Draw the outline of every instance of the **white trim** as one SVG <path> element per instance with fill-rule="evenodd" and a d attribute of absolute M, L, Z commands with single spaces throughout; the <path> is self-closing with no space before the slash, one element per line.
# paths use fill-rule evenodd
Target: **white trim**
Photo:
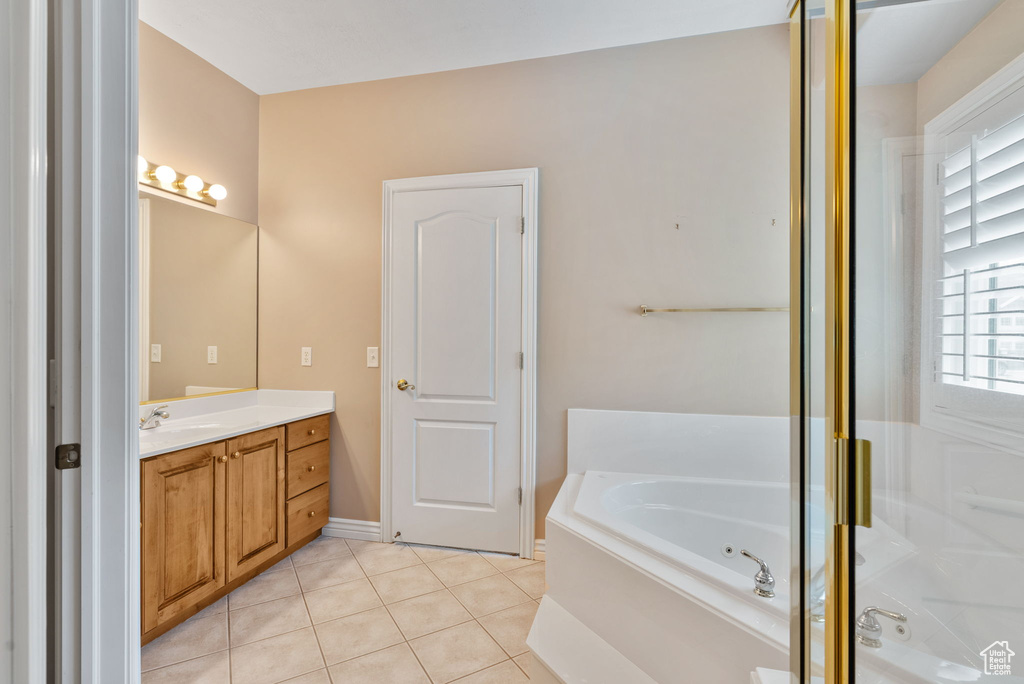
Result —
<path fill-rule="evenodd" d="M 139 369 L 140 385 L 139 396 L 141 401 L 149 401 L 150 373 L 150 299 L 151 281 L 150 274 L 151 266 L 150 249 L 151 227 L 150 219 L 151 213 L 151 201 L 147 198 L 139 198 L 139 223 L 138 227 L 139 237 L 138 253 L 139 273 Z M 211 392 L 228 388 L 208 389 L 203 388 L 203 391 Z M 186 397 L 190 394 L 186 387 Z"/>
<path fill-rule="evenodd" d="M 1024 421 L 1005 417 L 1024 404 L 1024 397 L 944 384 L 935 380 L 935 361 L 937 353 L 934 331 L 934 297 L 936 280 L 941 274 L 938 181 L 932 169 L 941 162 L 940 145 L 943 139 L 1006 98 L 1024 89 L 1024 54 L 1017 57 L 924 126 L 923 202 L 921 294 L 920 425 L 932 430 L 982 444 L 999 451 L 1020 455 L 1024 449 Z M 961 398 L 972 397 L 976 404 L 967 408 Z M 1012 404 L 1008 412 L 1005 404 Z"/>
<path fill-rule="evenodd" d="M 536 560 L 546 560 L 546 539 L 536 539 L 535 541 L 533 558 Z"/>
<path fill-rule="evenodd" d="M 47 3 L 14 2 L 4 4 L 0 57 L 0 87 L 6 100 L 0 106 L 0 377 L 0 526 L 0 614 L 3 622 L 0 626 L 0 680 L 38 684 L 47 680 L 47 480 L 49 460 L 47 456 L 47 170 Z"/>
<path fill-rule="evenodd" d="M 330 517 L 328 523 L 321 531 L 324 536 L 377 542 L 381 542 L 381 526 L 379 522 Z"/>
<path fill-rule="evenodd" d="M 539 172 L 537 168 L 447 175 L 385 181 L 383 190 L 381 384 L 381 539 L 390 540 L 392 536 L 391 506 L 392 459 L 390 434 L 391 322 L 391 227 L 392 205 L 395 193 L 438 189 L 513 186 L 521 186 L 523 201 L 522 214 L 525 220 L 522 262 L 522 349 L 524 353 L 524 366 L 522 374 L 521 483 L 523 494 L 520 515 L 520 557 L 532 559 L 534 552 L 535 516 L 536 449 L 537 299 L 538 255 L 538 188 Z"/>

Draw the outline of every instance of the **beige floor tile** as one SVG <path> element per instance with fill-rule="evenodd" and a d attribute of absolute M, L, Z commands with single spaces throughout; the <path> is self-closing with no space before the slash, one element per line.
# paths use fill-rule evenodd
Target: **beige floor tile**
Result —
<path fill-rule="evenodd" d="M 290 568 L 278 571 L 262 573 L 231 592 L 228 599 L 230 609 L 234 610 L 272 600 L 300 594 L 301 590 L 295 574 Z"/>
<path fill-rule="evenodd" d="M 377 593 L 366 578 L 340 584 L 314 591 L 309 591 L 304 594 L 308 610 L 314 624 L 318 624 L 368 610 L 382 605 Z"/>
<path fill-rule="evenodd" d="M 329 666 L 400 643 L 405 640 L 385 607 L 375 609 L 317 625 L 316 630 L 324 656 Z"/>
<path fill-rule="evenodd" d="M 300 629 L 311 624 L 303 596 L 297 595 L 255 605 L 232 611 L 229 616 L 230 644 L 235 647 Z"/>
<path fill-rule="evenodd" d="M 525 559 L 505 554 L 485 552 L 478 552 L 478 554 L 494 566 L 498 571 L 505 572 L 530 565 L 540 561 Z"/>
<path fill-rule="evenodd" d="M 474 553 L 470 550 L 431 546 L 419 545 L 409 545 L 417 555 L 424 563 L 428 563 L 458 555 L 464 555 Z"/>
<path fill-rule="evenodd" d="M 481 557 L 475 554 L 461 555 L 429 563 L 428 566 L 431 570 L 445 585 L 449 587 L 497 574 L 498 570 L 492 565 Z"/>
<path fill-rule="evenodd" d="M 228 651 L 224 650 L 210 655 L 154 670 L 143 672 L 141 680 L 142 684 L 181 684 L 185 682 L 192 684 L 230 684 L 230 668 Z"/>
<path fill-rule="evenodd" d="M 416 565 L 410 567 L 374 576 L 369 579 L 386 605 L 443 589 L 444 586 L 425 565 Z"/>
<path fill-rule="evenodd" d="M 476 622 L 469 622 L 409 641 L 410 645 L 423 666 L 435 684 L 446 683 L 496 664 L 508 658 L 504 652 Z"/>
<path fill-rule="evenodd" d="M 531 601 L 479 618 L 479 622 L 496 642 L 512 657 L 518 656 L 528 652 L 526 640 L 539 606 L 535 601 Z"/>
<path fill-rule="evenodd" d="M 522 589 L 534 599 L 542 597 L 546 590 L 545 575 L 545 563 L 538 563 L 507 572 L 506 576 L 514 582 Z"/>
<path fill-rule="evenodd" d="M 457 684 L 517 684 L 530 680 L 512 660 L 507 660 L 499 664 L 457 680 Z"/>
<path fill-rule="evenodd" d="M 321 536 L 316 539 L 294 553 L 289 557 L 295 567 L 323 561 L 333 558 L 352 555 L 345 539 Z"/>
<path fill-rule="evenodd" d="M 323 669 L 325 665 L 313 628 L 310 627 L 230 649 L 232 684 L 275 684 L 305 674 Z"/>
<path fill-rule="evenodd" d="M 292 560 L 291 556 L 287 556 L 281 560 L 277 563 L 263 572 L 274 572 L 293 568 Z"/>
<path fill-rule="evenodd" d="M 203 617 L 194 616 L 142 648 L 141 661 L 143 671 L 154 669 L 228 649 L 228 621 L 226 613 Z"/>
<path fill-rule="evenodd" d="M 387 608 L 407 639 L 412 639 L 471 620 L 472 616 L 447 589 L 393 604 Z"/>
<path fill-rule="evenodd" d="M 512 659 L 529 678 L 529 676 L 532 660 L 532 654 L 528 652 L 516 657 Z"/>
<path fill-rule="evenodd" d="M 296 567 L 296 571 L 302 590 L 306 592 L 365 577 L 355 558 L 350 555 Z"/>
<path fill-rule="evenodd" d="M 477 618 L 526 602 L 534 603 L 530 596 L 523 591 L 503 575 L 499 574 L 493 576 L 450 587 L 450 592 Z"/>
<path fill-rule="evenodd" d="M 209 606 L 198 613 L 197 616 L 202 617 L 226 613 L 228 609 L 228 597 L 224 596 Z"/>
<path fill-rule="evenodd" d="M 328 673 L 327 669 L 322 669 L 287 680 L 280 684 L 331 684 L 331 679 Z"/>
<path fill-rule="evenodd" d="M 380 574 L 423 563 L 412 549 L 404 545 L 388 544 L 386 545 L 377 545 L 354 549 L 355 556 L 367 576 Z"/>
<path fill-rule="evenodd" d="M 335 665 L 330 668 L 331 675 L 334 681 L 342 684 L 430 684 L 430 681 L 406 642 Z"/>

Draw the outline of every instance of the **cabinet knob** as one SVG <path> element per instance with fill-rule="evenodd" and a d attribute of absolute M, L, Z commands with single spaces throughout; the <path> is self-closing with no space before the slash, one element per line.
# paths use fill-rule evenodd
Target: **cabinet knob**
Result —
<path fill-rule="evenodd" d="M 235 451 L 231 456 L 232 459 L 238 459 L 241 455 L 240 451 Z"/>
<path fill-rule="evenodd" d="M 313 517 L 315 516 L 315 511 L 310 511 L 308 515 L 308 517 L 312 518 Z"/>
<path fill-rule="evenodd" d="M 310 465 L 307 469 L 308 472 L 312 472 L 316 469 L 315 465 Z"/>
<path fill-rule="evenodd" d="M 226 463 L 228 459 L 227 455 L 221 455 L 217 460 L 222 463 Z"/>
<path fill-rule="evenodd" d="M 312 436 L 316 433 L 315 429 L 311 429 L 308 431 L 308 435 Z"/>

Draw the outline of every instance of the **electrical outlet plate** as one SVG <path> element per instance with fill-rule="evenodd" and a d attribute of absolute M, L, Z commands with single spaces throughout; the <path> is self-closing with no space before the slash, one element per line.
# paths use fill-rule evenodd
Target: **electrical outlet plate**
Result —
<path fill-rule="evenodd" d="M 160 363 L 162 358 L 162 348 L 161 344 L 151 344 L 151 350 L 150 361 L 153 363 Z"/>
<path fill-rule="evenodd" d="M 312 347 L 301 347 L 301 366 L 312 366 Z"/>
<path fill-rule="evenodd" d="M 218 364 L 218 350 L 217 346 L 208 346 L 208 356 L 207 360 L 208 364 Z"/>
<path fill-rule="evenodd" d="M 367 347 L 367 368 L 375 368 L 379 367 L 379 347 Z"/>

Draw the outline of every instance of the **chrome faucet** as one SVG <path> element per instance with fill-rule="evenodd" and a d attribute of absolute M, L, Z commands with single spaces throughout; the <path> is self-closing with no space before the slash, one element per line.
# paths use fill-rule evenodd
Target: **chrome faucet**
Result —
<path fill-rule="evenodd" d="M 758 558 L 746 550 L 741 550 L 740 553 L 746 557 L 758 563 L 760 567 L 754 578 L 755 582 L 754 594 L 764 598 L 773 598 L 775 595 L 774 591 L 775 581 L 766 562 Z"/>
<path fill-rule="evenodd" d="M 858 642 L 866 646 L 879 649 L 882 645 L 880 638 L 882 634 L 882 627 L 875 617 L 875 614 L 882 615 L 898 622 L 907 622 L 907 616 L 875 607 L 866 607 L 856 621 L 856 628 L 855 632 Z"/>
<path fill-rule="evenodd" d="M 147 417 L 140 419 L 139 430 L 149 430 L 160 426 L 160 419 L 168 419 L 171 415 L 166 411 L 167 405 L 163 405 L 153 409 Z"/>

